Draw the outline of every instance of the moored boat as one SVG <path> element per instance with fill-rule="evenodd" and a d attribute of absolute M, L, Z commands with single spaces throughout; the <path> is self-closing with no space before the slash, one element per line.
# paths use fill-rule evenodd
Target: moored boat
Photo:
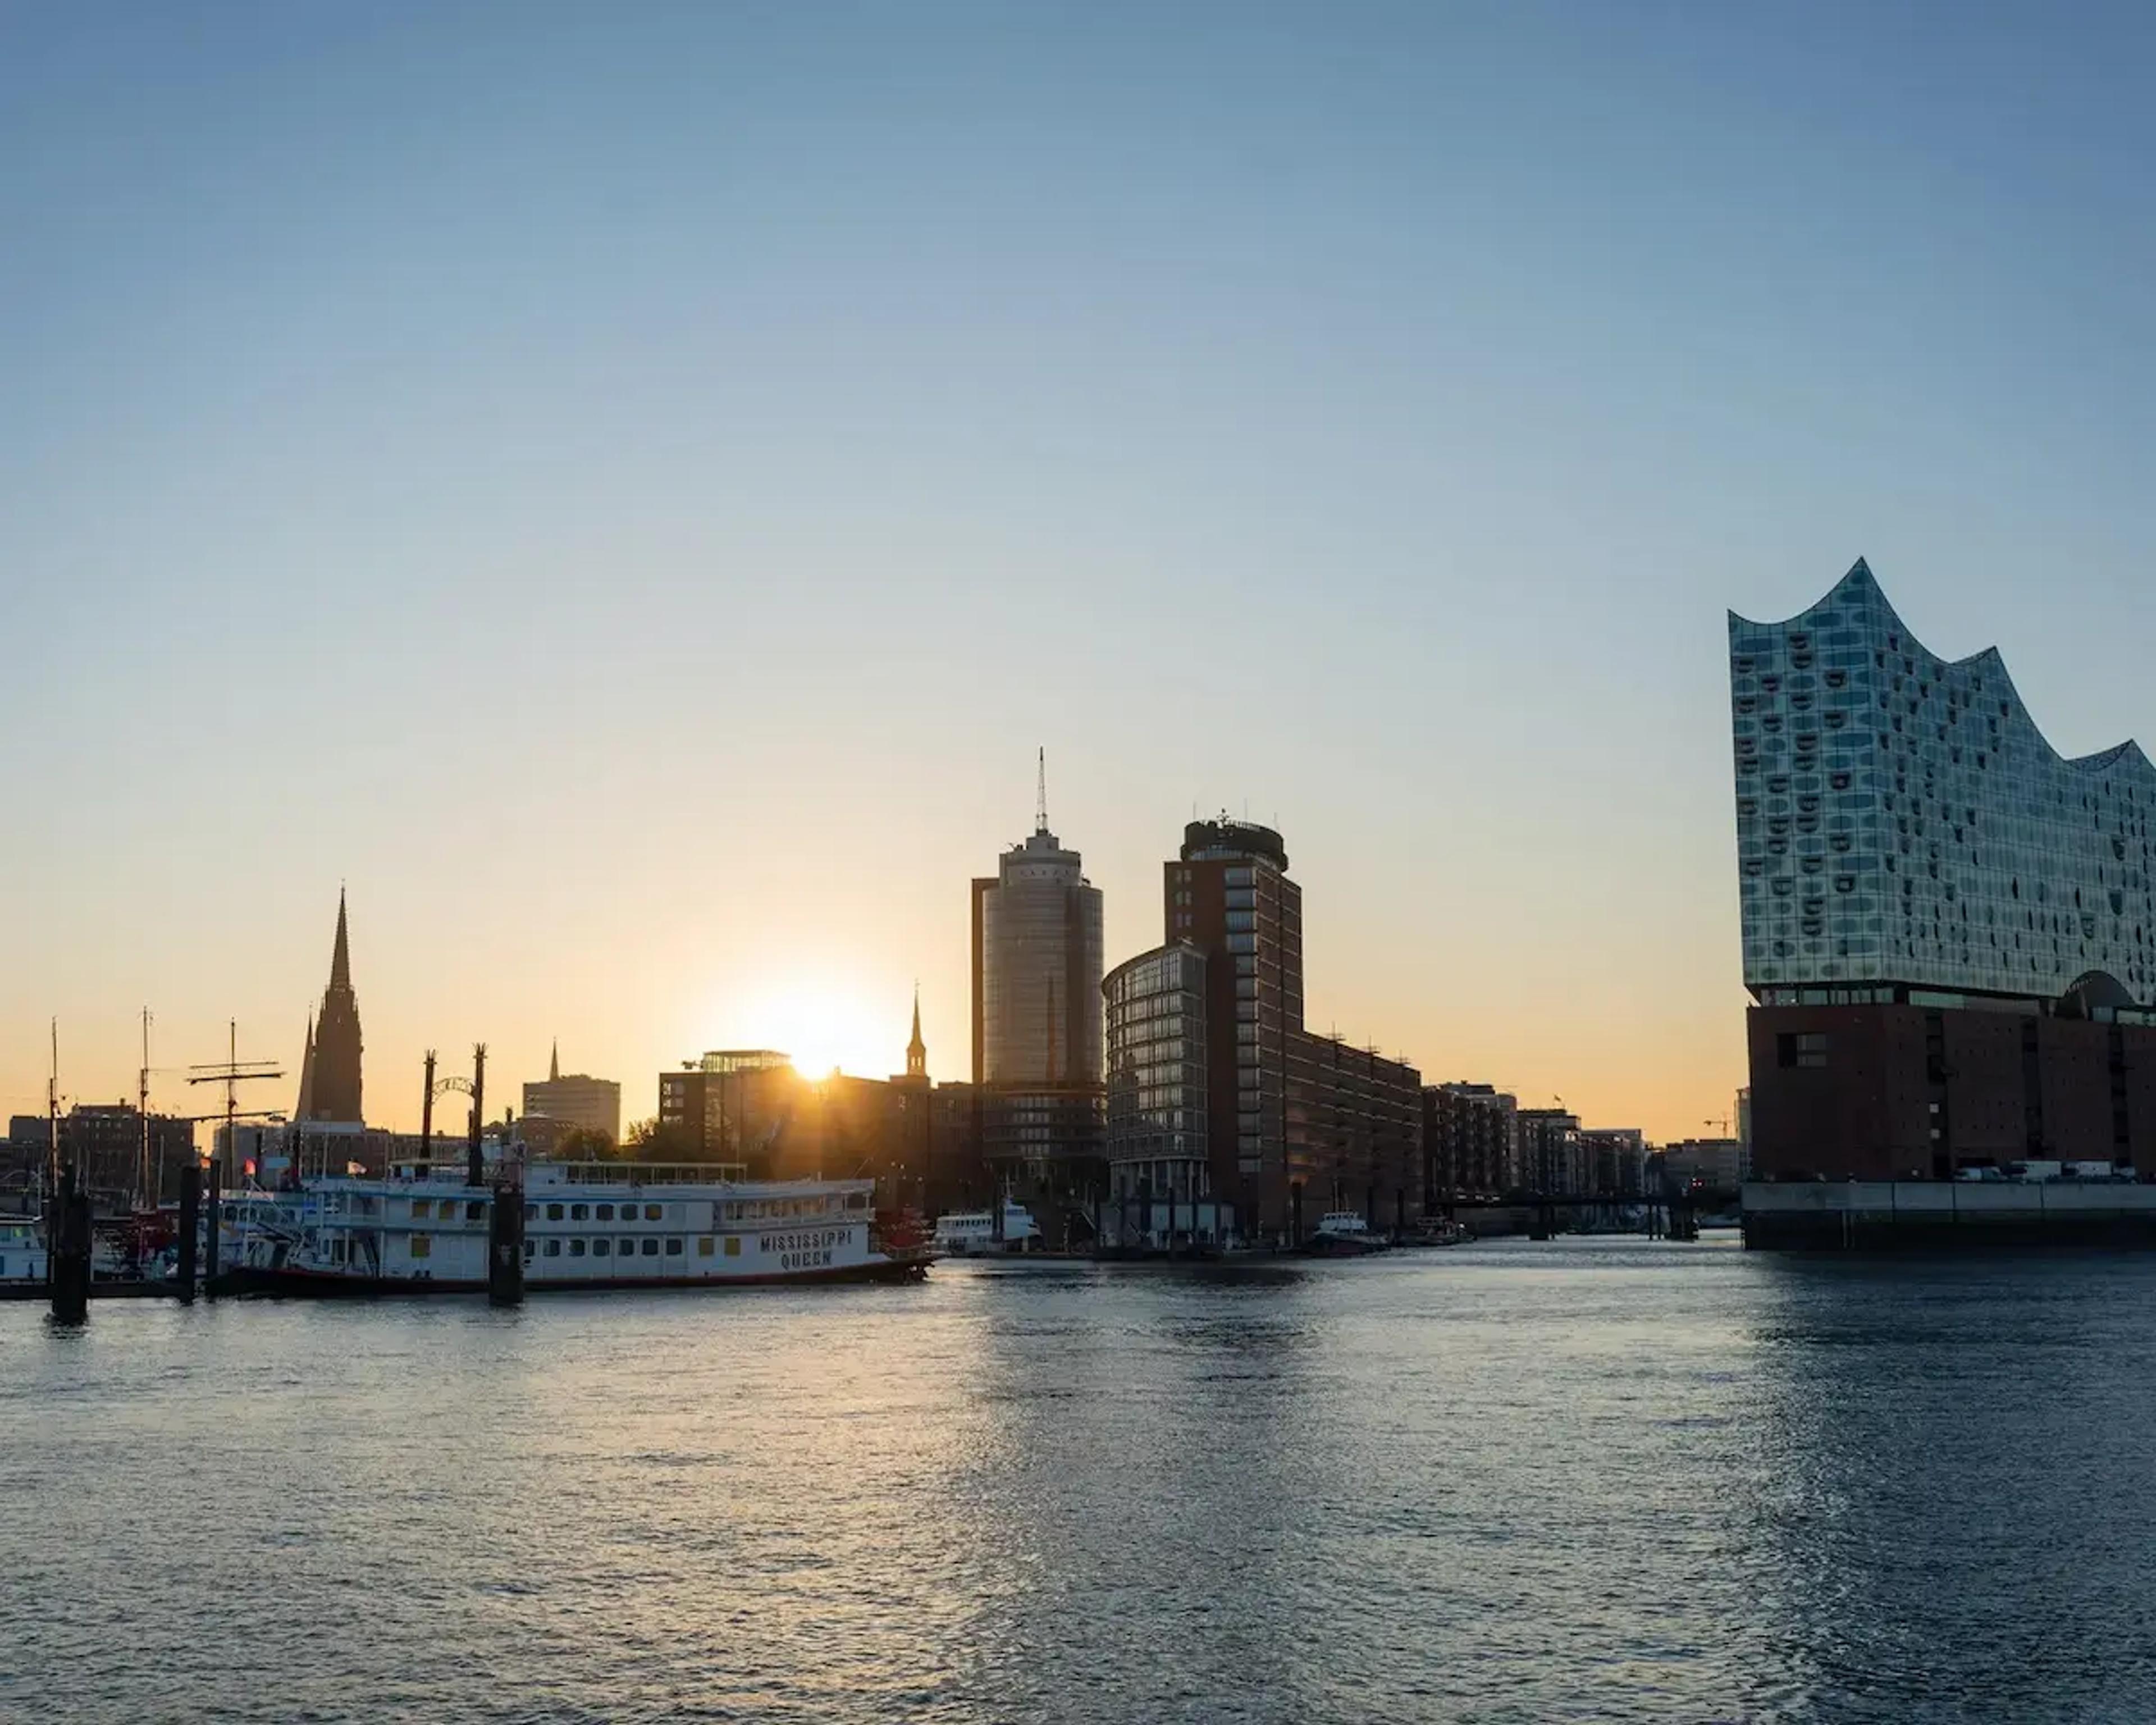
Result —
<path fill-rule="evenodd" d="M 1357 1256 L 1370 1255 L 1389 1250 L 1391 1242 L 1369 1228 L 1367 1219 L 1359 1213 L 1347 1211 L 1327 1212 L 1322 1218 L 1315 1234 L 1302 1245 L 1304 1254 L 1314 1256 Z"/>
<path fill-rule="evenodd" d="M 47 1279 L 47 1256 L 41 1220 L 32 1216 L 0 1216 L 0 1283 L 33 1283 L 42 1285 Z"/>
<path fill-rule="evenodd" d="M 873 1180 L 748 1181 L 737 1164 L 531 1163 L 521 1169 L 523 1286 L 531 1292 L 917 1280 L 935 1255 L 911 1216 L 875 1209 Z M 260 1219 L 231 1268 L 229 1283 L 236 1292 L 323 1296 L 470 1293 L 486 1290 L 495 1188 L 468 1184 L 459 1163 L 405 1168 L 388 1179 L 332 1176 L 279 1194 L 275 1219 Z"/>
<path fill-rule="evenodd" d="M 953 1256 L 1006 1255 L 1039 1250 L 1045 1243 L 1034 1217 L 1025 1206 L 1007 1199 L 1004 1204 L 1000 1233 L 992 1209 L 946 1212 L 937 1219 L 933 1238 L 937 1252 Z"/>
<path fill-rule="evenodd" d="M 1456 1220 L 1446 1218 L 1427 1218 L 1402 1237 L 1399 1244 L 1411 1247 L 1439 1247 L 1465 1244 L 1473 1238 L 1470 1231 Z"/>

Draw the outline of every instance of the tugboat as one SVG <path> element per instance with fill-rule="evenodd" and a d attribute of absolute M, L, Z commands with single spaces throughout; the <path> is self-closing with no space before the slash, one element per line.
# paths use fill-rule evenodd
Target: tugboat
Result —
<path fill-rule="evenodd" d="M 1390 1241 L 1371 1230 L 1363 1214 L 1350 1211 L 1332 1211 L 1323 1215 L 1317 1231 L 1301 1249 L 1306 1255 L 1318 1257 L 1350 1257 L 1372 1255 L 1390 1250 Z"/>

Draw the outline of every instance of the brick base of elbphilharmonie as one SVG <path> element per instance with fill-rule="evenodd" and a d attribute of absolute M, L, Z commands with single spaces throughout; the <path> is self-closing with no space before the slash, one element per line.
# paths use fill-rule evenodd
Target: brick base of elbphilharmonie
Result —
<path fill-rule="evenodd" d="M 1937 1180 L 2036 1160 L 2130 1168 L 2140 1178 L 2156 1178 L 2156 1028 L 1993 1008 L 1891 1004 L 1754 1008 L 1747 1014 L 1755 1179 Z"/>

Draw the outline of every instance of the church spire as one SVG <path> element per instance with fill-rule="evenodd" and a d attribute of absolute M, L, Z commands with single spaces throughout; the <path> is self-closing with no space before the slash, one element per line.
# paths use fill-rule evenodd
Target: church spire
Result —
<path fill-rule="evenodd" d="M 356 993 L 352 985 L 345 893 L 341 889 L 331 976 L 316 1019 L 309 1114 L 311 1118 L 344 1122 L 363 1123 L 362 1107 L 362 1040 Z"/>
<path fill-rule="evenodd" d="M 918 987 L 917 983 L 915 988 L 911 1039 L 906 1050 L 906 1074 L 909 1078 L 926 1078 L 927 1075 L 926 1050 L 921 1030 Z"/>
<path fill-rule="evenodd" d="M 339 908 L 335 937 L 330 988 L 333 990 L 352 988 L 351 982 L 345 890 L 341 886 Z"/>
<path fill-rule="evenodd" d="M 309 1011 L 296 1105 L 294 1117 L 303 1122 L 313 1119 L 316 1045 L 314 1013 Z"/>
<path fill-rule="evenodd" d="M 557 1081 L 560 1077 L 558 1051 L 558 1038 L 555 1038 L 553 1043 L 550 1062 L 549 1081 Z"/>

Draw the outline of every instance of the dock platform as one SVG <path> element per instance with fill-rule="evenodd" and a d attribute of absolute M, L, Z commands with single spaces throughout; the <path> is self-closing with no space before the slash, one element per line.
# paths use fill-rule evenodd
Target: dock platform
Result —
<path fill-rule="evenodd" d="M 1943 1181 L 1747 1183 L 1741 1190 L 1744 1245 L 1750 1250 L 1867 1250 L 2072 1245 L 2156 1247 L 2156 1185 L 2118 1181 Z"/>

